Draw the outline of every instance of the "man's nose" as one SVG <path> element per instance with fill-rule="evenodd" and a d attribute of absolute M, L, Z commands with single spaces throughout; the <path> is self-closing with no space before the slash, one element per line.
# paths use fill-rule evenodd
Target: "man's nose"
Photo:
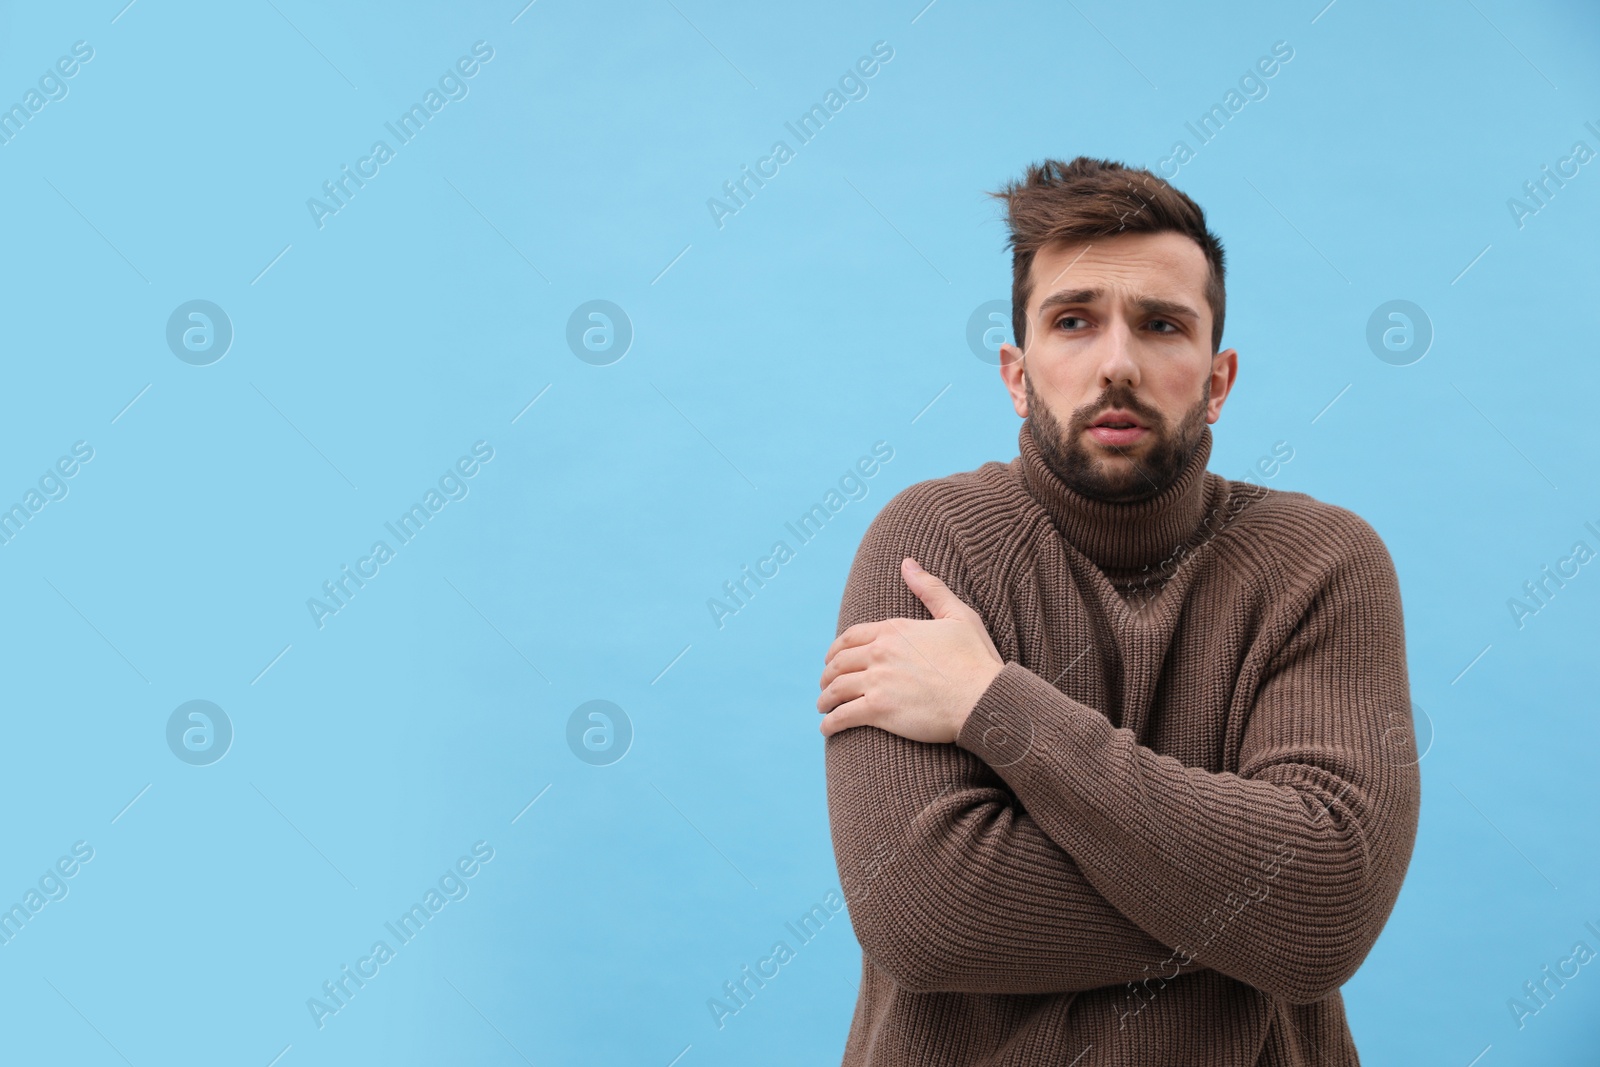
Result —
<path fill-rule="evenodd" d="M 1136 388 L 1140 383 L 1140 367 L 1133 335 L 1127 324 L 1119 318 L 1111 321 L 1101 336 L 1099 376 L 1102 387 L 1121 383 Z"/>

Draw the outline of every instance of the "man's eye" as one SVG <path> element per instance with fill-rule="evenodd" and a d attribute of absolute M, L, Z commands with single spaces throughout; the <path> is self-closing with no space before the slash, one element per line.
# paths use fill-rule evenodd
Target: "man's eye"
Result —
<path fill-rule="evenodd" d="M 1152 320 L 1152 325 L 1160 325 L 1168 327 L 1171 332 L 1177 332 L 1177 327 L 1173 324 L 1165 320 Z M 1169 332 L 1167 331 L 1157 331 L 1160 332 Z"/>
<path fill-rule="evenodd" d="M 1063 316 L 1057 320 L 1056 324 L 1059 328 L 1063 323 L 1070 322 L 1083 322 L 1087 321 L 1080 317 L 1070 316 Z"/>

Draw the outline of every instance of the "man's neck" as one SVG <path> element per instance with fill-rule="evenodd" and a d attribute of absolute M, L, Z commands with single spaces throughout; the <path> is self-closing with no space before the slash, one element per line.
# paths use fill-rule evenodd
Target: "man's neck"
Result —
<path fill-rule="evenodd" d="M 1196 447 L 1176 479 L 1154 496 L 1131 504 L 1093 498 L 1069 486 L 1048 465 L 1025 420 L 1019 432 L 1019 459 L 1026 488 L 1049 514 L 1060 535 L 1098 567 L 1107 571 L 1125 571 L 1158 566 L 1198 533 L 1212 504 L 1211 497 L 1220 491 L 1220 479 L 1207 478 L 1206 467 L 1213 441 L 1210 425 L 1205 425 Z"/>

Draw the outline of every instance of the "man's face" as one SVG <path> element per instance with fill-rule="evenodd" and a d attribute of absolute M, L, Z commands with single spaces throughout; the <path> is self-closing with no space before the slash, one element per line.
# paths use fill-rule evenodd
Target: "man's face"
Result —
<path fill-rule="evenodd" d="M 1215 423 L 1236 374 L 1237 354 L 1233 349 L 1211 354 L 1212 315 L 1203 295 L 1209 269 L 1200 245 L 1180 233 L 1121 234 L 1085 242 L 1046 244 L 1033 258 L 1025 346 L 1001 345 L 1001 372 L 1018 414 L 1026 419 L 1049 467 L 1073 489 L 1096 499 L 1129 503 L 1154 496 L 1173 482 L 1195 451 L 1205 423 Z"/>

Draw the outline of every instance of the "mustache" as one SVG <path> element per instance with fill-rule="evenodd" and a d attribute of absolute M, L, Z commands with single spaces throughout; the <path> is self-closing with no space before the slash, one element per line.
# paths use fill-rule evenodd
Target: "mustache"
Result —
<path fill-rule="evenodd" d="M 1073 428 L 1077 430 L 1086 429 L 1106 411 L 1119 410 L 1130 412 L 1139 419 L 1142 424 L 1153 431 L 1163 431 L 1166 424 L 1160 415 L 1147 409 L 1141 404 L 1126 396 L 1107 396 L 1074 412 L 1071 421 Z"/>

